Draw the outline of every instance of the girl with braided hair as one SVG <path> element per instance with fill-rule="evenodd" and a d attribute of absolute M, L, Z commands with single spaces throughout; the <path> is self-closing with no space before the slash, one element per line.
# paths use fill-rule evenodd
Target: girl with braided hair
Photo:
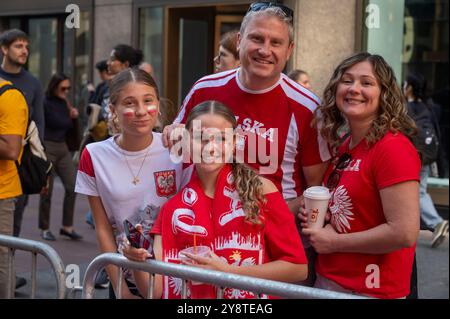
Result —
<path fill-rule="evenodd" d="M 215 101 L 205 101 L 193 108 L 186 121 L 186 128 L 189 133 L 191 150 L 190 155 L 193 171 L 190 182 L 163 206 L 151 232 L 155 235 L 154 246 L 155 251 L 160 251 L 159 258 L 165 262 L 184 263 L 200 268 L 287 282 L 297 282 L 305 279 L 307 275 L 307 261 L 302 244 L 295 225 L 294 218 L 282 196 L 272 182 L 260 176 L 246 165 L 237 162 L 234 155 L 237 124 L 234 114 L 222 103 Z M 181 298 L 181 280 L 169 277 L 163 277 L 162 298 Z M 192 284 L 190 288 L 191 298 L 216 298 L 215 287 L 204 284 Z M 208 246 L 210 250 L 209 256 L 201 257 L 190 254 L 184 254 L 190 259 L 181 261 L 180 250 L 196 245 Z M 252 298 L 256 297 L 253 293 L 234 289 L 226 288 L 223 294 L 224 298 Z M 144 260 L 145 255 L 134 254 L 130 247 L 128 258 L 135 260 Z M 147 291 L 148 278 L 143 279 L 140 291 Z M 195 159 L 200 152 L 200 160 Z"/>

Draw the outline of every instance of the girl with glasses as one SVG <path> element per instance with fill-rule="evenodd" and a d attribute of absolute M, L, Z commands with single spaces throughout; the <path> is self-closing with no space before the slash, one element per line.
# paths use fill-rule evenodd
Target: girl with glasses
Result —
<path fill-rule="evenodd" d="M 294 218 L 283 198 L 273 183 L 259 175 L 245 164 L 239 163 L 234 159 L 236 118 L 229 108 L 217 101 L 205 101 L 194 107 L 187 117 L 186 127 L 191 147 L 191 158 L 194 163 L 192 176 L 187 186 L 164 205 L 152 230 L 154 235 L 156 258 L 165 262 L 184 263 L 205 269 L 294 283 L 305 279 L 307 274 L 307 261 L 301 241 L 295 225 Z M 163 298 L 181 298 L 181 279 L 164 276 L 162 294 Z M 216 288 L 210 285 L 193 283 L 190 290 L 191 298 L 216 298 Z M 256 297 L 254 293 L 237 289 L 225 288 L 223 295 L 225 299 L 250 299 Z M 210 253 L 206 256 L 186 255 L 188 260 L 183 261 L 182 249 L 196 245 L 210 247 Z M 123 252 L 128 258 L 138 261 L 145 261 L 145 251 L 131 249 Z M 143 293 L 147 291 L 148 273 L 138 286 Z M 162 279 L 157 276 L 159 285 Z M 201 155 L 196 161 L 196 154 Z M 158 290 L 157 297 L 162 293 Z M 201 136 L 197 135 L 201 130 Z"/>

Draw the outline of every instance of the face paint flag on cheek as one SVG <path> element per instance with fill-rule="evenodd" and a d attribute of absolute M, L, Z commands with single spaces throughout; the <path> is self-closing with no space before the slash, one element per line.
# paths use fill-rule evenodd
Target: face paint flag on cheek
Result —
<path fill-rule="evenodd" d="M 147 113 L 151 115 L 155 114 L 157 111 L 157 106 L 155 105 L 151 105 L 147 106 Z"/>
<path fill-rule="evenodd" d="M 130 118 L 134 116 L 134 112 L 135 113 L 133 109 L 129 108 L 125 108 L 122 113 L 124 117 Z"/>

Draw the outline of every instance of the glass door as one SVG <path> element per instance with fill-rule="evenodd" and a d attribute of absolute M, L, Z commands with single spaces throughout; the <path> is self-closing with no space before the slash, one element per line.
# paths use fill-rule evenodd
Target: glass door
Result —
<path fill-rule="evenodd" d="M 168 28 L 167 32 L 169 41 L 166 42 L 166 50 L 167 54 L 165 83 L 164 87 L 166 96 L 179 107 L 184 98 L 196 80 L 205 75 L 212 73 L 213 46 L 214 40 L 214 21 L 215 11 L 214 7 L 192 7 L 190 8 L 172 8 L 168 10 Z"/>
<path fill-rule="evenodd" d="M 52 17 L 50 18 L 33 18 L 29 19 L 29 40 L 30 48 L 28 66 L 28 70 L 40 80 L 42 86 L 45 90 L 51 77 L 58 69 L 57 44 L 58 40 L 57 31 L 58 22 L 56 17 Z"/>

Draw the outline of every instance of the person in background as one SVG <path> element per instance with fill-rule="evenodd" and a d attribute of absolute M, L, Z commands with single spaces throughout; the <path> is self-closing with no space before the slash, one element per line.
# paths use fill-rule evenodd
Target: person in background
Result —
<path fill-rule="evenodd" d="M 12 89 L 6 89 L 6 85 L 12 85 L 12 83 L 0 78 L 0 234 L 9 236 L 13 235 L 13 224 L 15 204 L 16 197 L 22 194 L 22 189 L 18 172 L 16 166 L 15 161 L 20 161 L 23 147 L 22 142 L 26 135 L 28 120 L 28 109 L 26 101 L 24 97 L 18 90 Z M 7 283 L 10 276 L 9 269 L 9 249 L 6 247 L 0 247 L 0 299 L 8 297 L 7 289 L 9 289 Z M 16 288 L 18 288 L 17 278 L 22 278 L 24 282 L 22 282 L 20 286 L 26 285 L 25 279 L 21 277 L 16 277 Z"/>
<path fill-rule="evenodd" d="M 112 78 L 123 70 L 127 69 L 132 67 L 139 66 L 143 59 L 143 54 L 141 50 L 132 47 L 128 45 L 123 44 L 119 44 L 114 47 L 107 62 L 109 75 L 110 74 Z M 103 129 L 101 132 L 100 136 L 96 136 L 95 140 L 100 141 L 108 138 L 112 135 L 114 128 L 106 124 L 108 123 L 112 123 L 110 118 L 109 97 L 110 92 L 107 90 L 105 92 L 101 106 L 100 116 L 98 126 L 102 125 Z M 95 128 L 92 130 L 95 131 Z"/>
<path fill-rule="evenodd" d="M 217 73 L 230 70 L 235 69 L 240 66 L 239 55 L 237 48 L 238 34 L 240 30 L 233 30 L 223 34 L 220 41 L 219 50 L 217 55 L 214 59 L 215 72 Z"/>
<path fill-rule="evenodd" d="M 299 69 L 296 69 L 289 72 L 288 77 L 307 88 L 311 90 L 311 87 L 310 78 L 307 72 Z"/>
<path fill-rule="evenodd" d="M 95 88 L 91 82 L 88 87 L 88 88 L 91 93 L 89 97 L 89 103 L 94 103 L 100 105 L 104 98 L 105 93 L 108 89 L 108 83 L 111 78 L 111 76 L 108 71 L 107 60 L 102 60 L 97 62 L 95 66 L 98 72 L 99 78 L 100 76 L 101 81 Z"/>
<path fill-rule="evenodd" d="M 2 63 L 0 67 L 0 77 L 13 83 L 24 95 L 27 103 L 29 119 L 33 120 L 38 128 L 39 137 L 43 142 L 44 136 L 44 131 L 45 123 L 43 105 L 44 94 L 41 84 L 38 79 L 25 70 L 25 66 L 29 57 L 29 42 L 28 35 L 20 29 L 11 29 L 3 32 L 0 36 L 0 47 L 3 57 Z M 16 238 L 20 236 L 21 227 L 23 216 L 28 200 L 28 195 L 24 194 L 17 197 L 15 206 L 14 217 L 14 230 L 13 234 Z M 25 278 L 21 277 L 16 277 L 16 287 L 18 288 L 26 284 Z"/>
<path fill-rule="evenodd" d="M 150 63 L 146 62 L 142 62 L 139 66 L 139 68 L 145 71 L 151 75 L 153 78 L 154 76 L 154 71 L 153 67 Z"/>
<path fill-rule="evenodd" d="M 178 263 L 181 256 L 180 251 L 186 247 L 191 247 L 196 244 L 209 247 L 212 251 L 208 256 L 202 257 L 187 255 L 191 260 L 184 262 L 200 268 L 287 282 L 297 282 L 305 279 L 308 273 L 306 256 L 292 215 L 282 196 L 273 183 L 257 174 L 245 164 L 237 162 L 233 155 L 236 147 L 234 136 L 237 126 L 235 115 L 223 104 L 216 101 L 205 101 L 194 107 L 188 116 L 186 123 L 190 138 L 184 141 L 191 145 L 194 172 L 190 181 L 183 189 L 163 206 L 151 233 L 155 235 L 154 248 L 156 259 L 166 262 Z M 181 298 L 181 291 L 173 278 L 165 278 L 163 285 L 161 276 L 157 276 L 157 287 L 163 286 L 162 298 Z M 190 286 L 191 298 L 217 298 L 214 286 L 203 284 Z M 226 288 L 223 293 L 224 299 L 249 299 L 256 297 L 254 293 L 237 289 Z M 147 251 L 128 246 L 124 251 L 124 256 L 137 261 L 144 261 L 147 255 Z M 149 273 L 140 273 L 138 287 L 144 296 L 147 291 Z M 192 218 L 179 221 L 181 211 L 187 211 Z M 198 152 L 200 160 L 196 162 L 194 152 Z M 196 128 L 202 133 L 196 138 Z M 194 128 L 196 120 L 201 126 Z M 157 299 L 162 291 L 157 291 Z"/>
<path fill-rule="evenodd" d="M 68 95 L 71 85 L 68 76 L 62 73 L 57 73 L 52 76 L 49 82 L 44 102 L 45 118 L 46 122 L 44 140 L 44 144 L 48 158 L 53 164 L 52 174 L 47 192 L 41 193 L 39 207 L 39 227 L 41 230 L 41 237 L 46 240 L 52 241 L 57 240 L 50 230 L 50 217 L 52 194 L 55 174 L 59 176 L 64 186 L 65 192 L 63 207 L 63 214 L 62 227 L 59 234 L 74 240 L 78 240 L 82 238 L 73 228 L 74 210 L 76 195 L 74 191 L 75 185 L 75 167 L 72 161 L 72 157 L 69 150 L 66 141 L 67 132 L 72 128 L 73 122 L 78 116 L 78 111 L 68 102 Z"/>
<path fill-rule="evenodd" d="M 392 69 L 381 56 L 362 52 L 351 56 L 338 65 L 325 89 L 321 106 L 316 110 L 316 119 L 322 135 L 329 143 L 334 152 L 334 158 L 325 176 L 324 184 L 333 193 L 329 203 L 330 221 L 324 228 L 314 229 L 308 228 L 306 213 L 303 209 L 299 216 L 302 220 L 303 233 L 308 236 L 318 255 L 315 267 L 317 276 L 314 287 L 381 298 L 406 298 L 410 292 L 410 283 L 416 243 L 419 232 L 419 194 L 420 158 L 412 142 L 412 138 L 416 130 L 414 122 L 407 114 L 405 102 Z M 343 125 L 349 125 L 350 135 L 342 141 L 339 131 Z"/>
<path fill-rule="evenodd" d="M 407 100 L 408 114 L 415 120 L 419 130 L 434 126 L 434 119 L 433 109 L 427 104 L 427 100 L 425 95 L 426 91 L 426 83 L 425 79 L 422 75 L 411 73 L 406 78 L 403 88 L 403 92 Z M 433 236 L 431 242 L 431 247 L 434 248 L 438 247 L 444 240 L 448 234 L 448 221 L 442 218 L 437 211 L 430 196 L 427 191 L 427 182 L 430 171 L 430 164 L 422 164 L 420 177 L 420 205 L 421 219 L 425 224 L 427 228 L 433 231 Z M 420 125 L 424 122 L 424 126 Z"/>

